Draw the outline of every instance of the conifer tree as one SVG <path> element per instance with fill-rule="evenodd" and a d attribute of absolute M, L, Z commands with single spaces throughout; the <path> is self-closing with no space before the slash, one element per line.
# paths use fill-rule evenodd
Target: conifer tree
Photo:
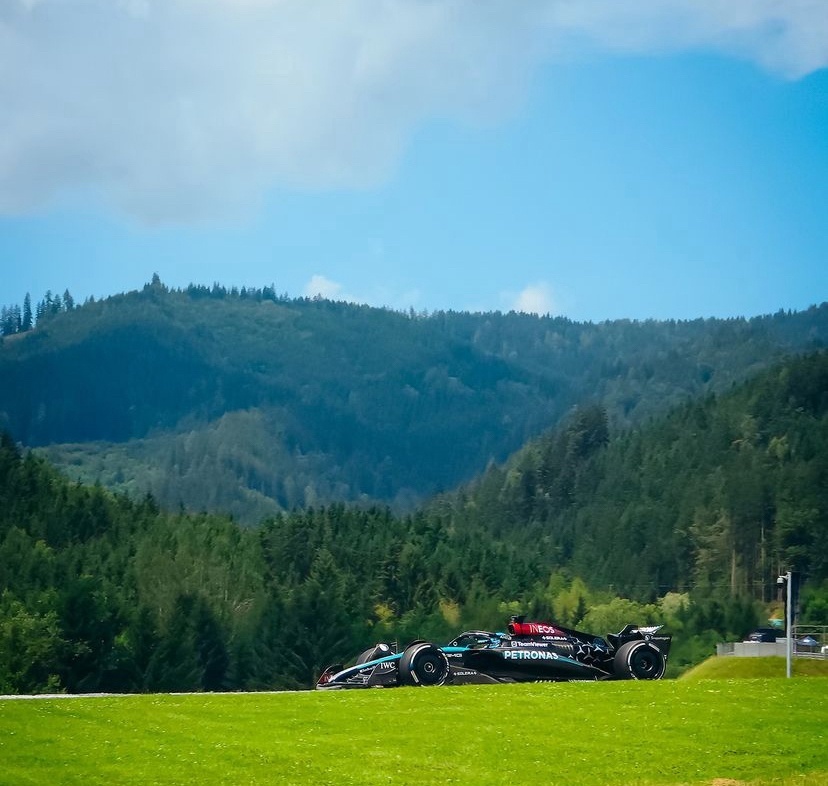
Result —
<path fill-rule="evenodd" d="M 24 332 L 32 329 L 34 324 L 30 294 L 27 292 L 24 298 L 23 307 L 21 328 Z"/>

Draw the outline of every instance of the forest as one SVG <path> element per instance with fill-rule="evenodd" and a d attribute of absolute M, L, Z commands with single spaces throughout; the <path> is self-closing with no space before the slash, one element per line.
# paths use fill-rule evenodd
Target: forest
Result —
<path fill-rule="evenodd" d="M 799 570 L 804 580 L 798 611 L 799 622 L 828 625 L 828 351 L 793 356 L 724 391 L 689 400 L 635 428 L 613 429 L 606 407 L 586 403 L 503 462 L 493 464 L 477 478 L 402 515 L 383 505 L 326 504 L 269 515 L 252 528 L 222 514 L 163 509 L 152 496 L 135 497 L 70 479 L 36 451 L 22 447 L 7 433 L 0 440 L 0 692 L 199 691 L 309 687 L 325 664 L 347 658 L 374 641 L 444 640 L 463 628 L 501 628 L 510 614 L 523 613 L 604 634 L 629 623 L 666 625 L 675 638 L 669 675 L 712 654 L 717 641 L 741 636 L 779 610 L 774 577 L 784 569 Z"/>
<path fill-rule="evenodd" d="M 574 407 L 594 403 L 604 408 L 612 434 L 635 428 L 691 399 L 722 392 L 789 355 L 828 346 L 828 305 L 748 319 L 581 323 L 558 317 L 514 313 L 400 312 L 320 299 L 288 298 L 271 286 L 257 289 L 196 286 L 172 291 L 156 277 L 141 290 L 77 304 L 69 292 L 4 308 L 0 343 L 0 426 L 24 446 L 38 449 L 72 478 L 122 492 L 139 501 L 149 492 L 164 509 L 227 513 L 251 526 L 276 513 L 343 502 L 390 507 L 397 515 L 413 512 L 433 496 L 468 483 L 562 421 Z"/>

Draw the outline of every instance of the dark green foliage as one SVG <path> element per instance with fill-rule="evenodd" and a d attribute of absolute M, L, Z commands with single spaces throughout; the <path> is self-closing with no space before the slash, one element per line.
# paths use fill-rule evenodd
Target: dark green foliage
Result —
<path fill-rule="evenodd" d="M 820 582 L 828 576 L 828 353 L 819 353 L 792 360 L 725 396 L 690 401 L 666 417 L 607 442 L 599 413 L 592 409 L 576 412 L 568 424 L 524 448 L 502 469 L 494 468 L 462 495 L 447 497 L 439 509 L 449 507 L 458 526 L 469 520 L 482 520 L 493 535 L 512 531 L 516 539 L 536 543 L 550 559 L 556 559 L 597 586 L 609 586 L 630 597 L 649 601 L 669 590 L 696 591 L 711 595 L 770 601 L 776 575 L 789 568 Z M 476 513 L 484 503 L 487 510 L 483 519 Z"/>
<path fill-rule="evenodd" d="M 171 613 L 158 640 L 148 664 L 145 686 L 154 691 L 217 691 L 226 688 L 229 660 L 223 631 L 209 602 L 201 596 L 183 594 L 175 598 Z"/>
<path fill-rule="evenodd" d="M 813 625 L 828 626 L 828 579 L 820 585 L 811 584 L 802 595 L 801 599 L 802 603 L 802 612 L 798 621 L 805 625 Z"/>
<path fill-rule="evenodd" d="M 106 586 L 99 576 L 83 575 L 79 577 L 67 577 L 67 581 L 60 589 L 56 605 L 56 612 L 60 623 L 64 654 L 59 672 L 62 683 L 69 692 L 95 692 L 107 687 L 109 672 L 115 669 L 114 639 L 121 628 L 118 605 L 114 600 L 107 597 Z"/>
<path fill-rule="evenodd" d="M 76 307 L 69 292 L 39 302 L 35 329 L 11 337 L 0 346 L 0 424 L 25 445 L 47 448 L 49 458 L 75 478 L 140 497 L 149 492 L 166 508 L 225 512 L 251 525 L 279 511 L 346 501 L 389 504 L 395 511 L 410 511 L 425 498 L 473 478 L 561 420 L 573 406 L 588 400 L 602 406 L 611 429 L 637 425 L 689 397 L 721 390 L 786 354 L 828 342 L 828 304 L 805 312 L 750 319 L 578 324 L 566 319 L 515 314 L 438 312 L 430 315 L 406 314 L 351 304 L 277 296 L 275 288 L 229 290 L 217 284 L 171 291 L 156 277 L 142 290 Z M 565 495 L 571 478 L 563 475 L 557 493 Z"/>
<path fill-rule="evenodd" d="M 40 600 L 31 602 L 28 606 L 16 598 L 7 589 L 0 597 L 0 693 L 31 693 L 46 692 L 60 689 L 62 685 L 58 673 L 64 657 L 65 646 L 57 613 L 48 601 Z"/>
<path fill-rule="evenodd" d="M 366 646 L 374 636 L 415 635 L 414 628 L 441 633 L 452 630 L 445 612 L 463 601 L 471 585 L 491 598 L 513 586 L 516 576 L 532 576 L 537 568 L 505 545 L 481 538 L 473 531 L 454 532 L 437 516 L 394 517 L 387 508 L 351 509 L 338 505 L 276 516 L 254 532 L 219 516 L 163 513 L 149 497 L 140 502 L 67 481 L 42 459 L 19 451 L 6 435 L 0 448 L 0 689 L 8 692 L 212 690 L 309 686 L 325 665 Z"/>
<path fill-rule="evenodd" d="M 626 623 L 667 623 L 676 640 L 670 669 L 677 670 L 710 655 L 717 640 L 741 636 L 766 619 L 775 601 L 775 575 L 791 568 L 803 574 L 800 620 L 825 625 L 828 536 L 828 352 L 789 360 L 725 394 L 689 401 L 636 431 L 611 435 L 605 408 L 595 403 L 573 410 L 560 427 L 529 443 L 502 467 L 494 464 L 476 482 L 404 517 L 382 507 L 317 506 L 271 516 L 254 530 L 221 515 L 164 512 L 150 496 L 138 500 L 67 480 L 42 458 L 18 448 L 7 435 L 0 436 L 0 688 L 3 692 L 225 690 L 309 686 L 324 665 L 351 656 L 376 640 L 405 642 L 417 636 L 442 642 L 462 628 L 499 628 L 511 613 L 525 613 L 605 633 Z"/>

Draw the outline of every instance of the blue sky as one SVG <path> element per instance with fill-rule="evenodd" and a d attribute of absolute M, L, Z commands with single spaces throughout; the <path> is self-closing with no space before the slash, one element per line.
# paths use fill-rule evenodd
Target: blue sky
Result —
<path fill-rule="evenodd" d="M 0 208 L 0 303 L 7 305 L 69 288 L 76 300 L 139 288 L 157 272 L 166 284 L 274 285 L 290 295 L 316 294 L 416 311 L 520 309 L 584 320 L 750 316 L 828 301 L 828 18 L 823 0 L 663 1 L 537 0 L 520 5 L 492 0 L 343 0 L 339 3 L 281 0 L 0 0 Z"/>

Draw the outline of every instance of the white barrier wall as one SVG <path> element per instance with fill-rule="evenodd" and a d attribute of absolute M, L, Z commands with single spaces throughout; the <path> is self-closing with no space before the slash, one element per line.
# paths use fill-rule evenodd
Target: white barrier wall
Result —
<path fill-rule="evenodd" d="M 781 638 L 774 642 L 742 642 L 719 644 L 717 646 L 717 656 L 731 655 L 737 657 L 764 657 L 775 656 L 786 657 L 786 639 Z"/>

